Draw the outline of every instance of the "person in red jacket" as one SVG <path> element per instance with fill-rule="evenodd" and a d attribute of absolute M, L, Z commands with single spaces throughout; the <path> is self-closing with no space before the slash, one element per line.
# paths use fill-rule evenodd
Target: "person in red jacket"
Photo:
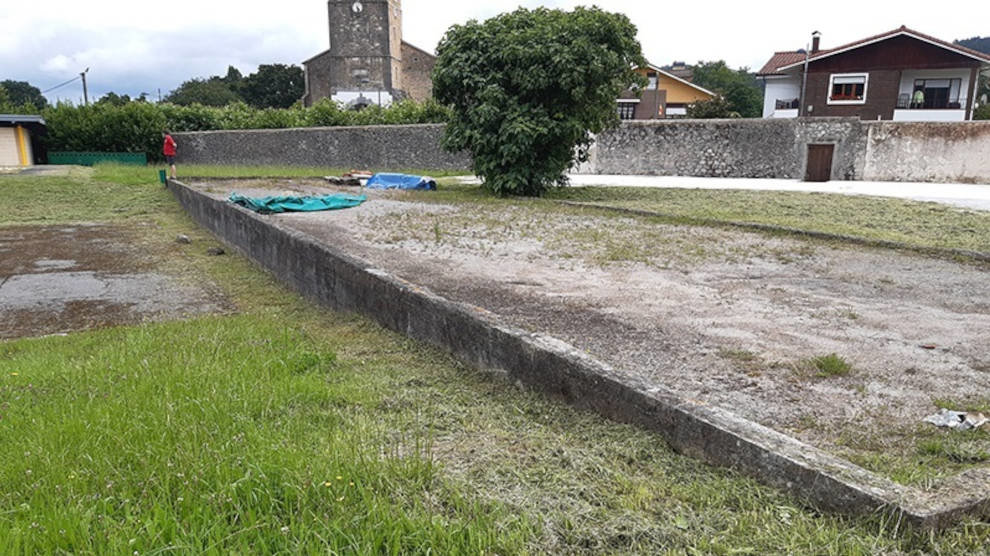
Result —
<path fill-rule="evenodd" d="M 164 141 L 163 148 L 163 153 L 167 163 L 170 167 L 171 179 L 176 179 L 176 171 L 175 160 L 177 144 L 167 130 L 162 133 Z"/>

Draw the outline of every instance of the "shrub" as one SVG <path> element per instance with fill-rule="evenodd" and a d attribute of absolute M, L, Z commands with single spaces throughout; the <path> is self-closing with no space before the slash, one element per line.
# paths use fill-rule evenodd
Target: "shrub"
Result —
<path fill-rule="evenodd" d="M 487 188 L 498 195 L 541 195 L 550 187 L 566 184 L 566 171 L 576 159 L 584 162 L 594 134 L 619 123 L 614 101 L 631 83 L 646 83 L 633 72 L 632 67 L 645 65 L 635 28 L 626 16 L 591 8 L 578 8 L 571 12 L 541 8 L 531 11 L 523 8 L 479 23 L 475 21 L 451 27 L 439 45 L 433 77 L 435 99 L 453 109 L 443 143 L 450 150 L 471 152 L 475 173 L 482 177 Z"/>
<path fill-rule="evenodd" d="M 63 102 L 42 112 L 48 125 L 48 134 L 43 140 L 49 150 L 60 151 L 144 152 L 152 160 L 161 160 L 161 130 L 166 129 L 176 132 L 248 129 L 271 129 L 297 127 L 323 126 L 438 123 L 446 121 L 450 111 L 433 101 L 419 103 L 408 100 L 398 102 L 387 108 L 373 106 L 359 112 L 345 110 L 330 99 L 324 99 L 308 109 L 297 105 L 283 109 L 269 108 L 261 109 L 253 108 L 243 102 L 235 102 L 222 107 L 193 104 L 186 106 L 164 103 L 130 102 L 119 104 L 107 102 L 81 106 Z M 10 106 L 0 94 L 0 107 Z"/>

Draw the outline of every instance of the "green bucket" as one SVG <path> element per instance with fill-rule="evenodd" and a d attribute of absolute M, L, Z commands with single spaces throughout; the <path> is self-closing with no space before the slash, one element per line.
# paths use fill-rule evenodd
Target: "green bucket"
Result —
<path fill-rule="evenodd" d="M 159 179 L 161 184 L 167 184 L 167 171 L 163 169 L 159 171 Z"/>

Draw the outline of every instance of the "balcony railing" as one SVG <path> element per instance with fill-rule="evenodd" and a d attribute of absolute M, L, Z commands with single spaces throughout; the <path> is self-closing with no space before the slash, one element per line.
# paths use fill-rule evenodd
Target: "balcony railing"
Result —
<path fill-rule="evenodd" d="M 900 109 L 929 110 L 964 109 L 967 105 L 967 98 L 959 96 L 927 96 L 924 98 L 915 98 L 914 96 L 906 94 L 900 94 L 895 108 Z"/>
<path fill-rule="evenodd" d="M 775 105 L 775 110 L 781 110 L 800 109 L 800 99 L 787 100 L 777 99 Z"/>

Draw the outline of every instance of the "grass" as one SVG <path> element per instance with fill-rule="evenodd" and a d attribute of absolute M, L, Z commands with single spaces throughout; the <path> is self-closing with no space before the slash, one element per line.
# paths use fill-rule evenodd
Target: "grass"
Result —
<path fill-rule="evenodd" d="M 809 364 L 817 370 L 817 376 L 824 378 L 838 376 L 846 376 L 851 372 L 852 368 L 851 364 L 836 354 L 832 353 L 827 355 L 819 356 L 810 359 Z"/>
<path fill-rule="evenodd" d="M 501 379 L 466 368 L 443 353 L 388 332 L 361 318 L 314 309 L 238 256 L 208 257 L 203 246 L 215 241 L 189 221 L 152 176 L 144 181 L 100 168 L 68 179 L 0 177 L 2 223 L 41 224 L 97 219 L 138 230 L 164 269 L 203 283 L 218 283 L 239 308 L 238 314 L 0 342 L 0 553 L 204 553 L 311 552 L 496 554 L 557 553 L 871 554 L 904 552 L 981 553 L 990 542 L 990 522 L 969 519 L 938 536 L 903 530 L 879 515 L 856 519 L 821 515 L 776 490 L 672 452 L 653 435 L 515 388 Z M 71 205 L 62 198 L 99 194 L 101 202 Z M 193 246 L 178 246 L 171 241 L 178 230 L 191 237 Z M 18 204 L 30 194 L 49 211 Z M 752 357 L 740 352 L 725 355 L 747 363 Z"/>
<path fill-rule="evenodd" d="M 990 213 L 961 209 L 933 203 L 846 195 L 794 192 L 738 191 L 605 187 L 576 187 L 553 190 L 547 198 L 653 211 L 684 221 L 703 220 L 755 223 L 883 241 L 894 241 L 920 248 L 945 248 L 987 252 L 990 244 Z"/>

